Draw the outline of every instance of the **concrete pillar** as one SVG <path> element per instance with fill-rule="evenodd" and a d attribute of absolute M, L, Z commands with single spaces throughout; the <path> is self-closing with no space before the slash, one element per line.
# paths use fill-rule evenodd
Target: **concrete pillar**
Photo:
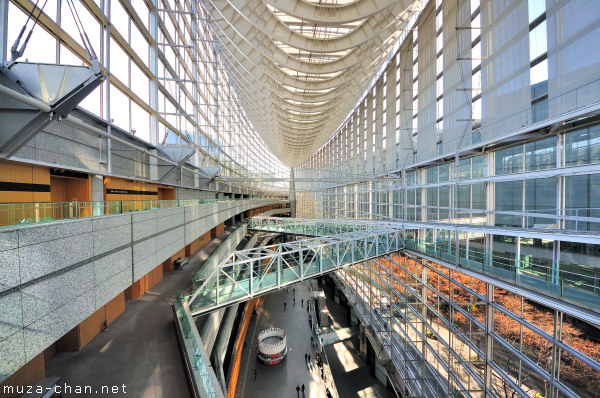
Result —
<path fill-rule="evenodd" d="M 158 181 L 159 177 L 158 172 L 158 160 L 157 158 L 153 156 L 149 156 L 149 176 L 150 180 L 157 181 Z M 150 152 L 154 154 L 158 154 L 157 150 L 155 149 L 150 149 Z"/>
<path fill-rule="evenodd" d="M 103 176 L 99 175 L 90 175 L 91 195 L 91 202 L 104 202 L 104 191 Z M 92 216 L 98 216 L 104 214 L 104 205 L 100 203 L 92 206 Z"/>
<path fill-rule="evenodd" d="M 290 217 L 295 218 L 296 216 L 296 204 L 295 191 L 294 174 L 294 168 L 290 168 L 290 180 L 291 178 L 289 189 L 290 212 Z"/>

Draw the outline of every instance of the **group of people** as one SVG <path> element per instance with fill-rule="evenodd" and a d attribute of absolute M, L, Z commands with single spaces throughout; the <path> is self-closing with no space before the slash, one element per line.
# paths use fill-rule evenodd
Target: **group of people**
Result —
<path fill-rule="evenodd" d="M 321 377 L 325 380 L 323 367 L 323 363 L 319 353 L 316 351 L 315 357 L 316 365 L 321 371 Z M 309 315 L 308 320 L 312 332 L 313 320 L 310 314 L 310 300 L 306 300 L 306 308 Z M 304 398 L 306 388 L 304 384 L 300 385 L 298 383 L 296 390 L 299 397 L 301 391 Z M 310 371 L 311 353 L 305 353 L 305 362 Z M 316 348 L 317 346 L 314 338 L 311 333 L 310 339 L 312 348 Z M 292 297 L 294 307 L 296 302 L 295 292 L 296 288 L 292 288 Z M 333 398 L 331 391 L 326 387 L 326 398 Z M 284 311 L 286 310 L 288 302 L 284 301 Z M 301 302 L 301 306 L 304 307 L 304 300 L 302 297 Z M 289 288 L 287 288 L 285 292 L 289 293 Z M 255 375 L 256 378 L 256 372 Z"/>
<path fill-rule="evenodd" d="M 295 288 L 293 288 L 293 303 L 294 307 L 296 303 L 295 292 Z M 310 307 L 309 305 L 310 303 L 308 299 L 307 302 L 307 310 L 308 312 Z M 304 305 L 304 299 L 301 299 L 301 307 L 305 306 Z M 284 310 L 285 310 L 287 306 L 287 302 L 285 300 L 284 302 Z M 285 290 L 288 291 L 289 291 L 289 289 Z"/>

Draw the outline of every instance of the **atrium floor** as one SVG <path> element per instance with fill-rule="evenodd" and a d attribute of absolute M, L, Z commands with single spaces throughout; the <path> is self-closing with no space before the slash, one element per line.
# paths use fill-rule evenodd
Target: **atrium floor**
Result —
<path fill-rule="evenodd" d="M 242 355 L 240 371 L 235 397 L 240 398 L 279 397 L 298 397 L 295 389 L 297 385 L 305 385 L 307 389 L 303 398 L 325 398 L 325 387 L 330 387 L 330 379 L 325 385 L 314 363 L 315 349 L 311 348 L 310 338 L 311 334 L 306 307 L 308 288 L 304 281 L 292 287 L 271 293 L 262 297 L 257 310 L 258 316 L 251 321 L 246 339 L 246 347 Z M 370 367 L 357 355 L 358 337 L 327 346 L 325 350 L 339 396 L 343 398 L 394 398 L 394 393 L 388 390 L 374 377 L 370 375 Z M 257 337 L 259 332 L 269 327 L 279 327 L 284 329 L 287 335 L 288 355 L 280 364 L 270 366 L 260 363 L 257 359 Z M 332 316 L 335 327 L 349 327 L 347 310 L 341 305 L 331 299 L 331 289 L 325 289 L 328 310 Z M 311 371 L 304 361 L 304 353 L 310 353 L 312 362 Z M 293 304 L 293 291 L 295 287 L 296 305 Z M 254 380 L 255 369 L 258 375 Z M 284 301 L 288 304 L 284 310 Z M 303 298 L 304 304 L 300 305 Z"/>
<path fill-rule="evenodd" d="M 240 372 L 236 389 L 235 398 L 281 397 L 298 397 L 295 386 L 304 384 L 306 388 L 304 398 L 320 398 L 325 397 L 325 387 L 314 363 L 315 351 L 311 346 L 310 338 L 311 334 L 306 307 L 308 295 L 308 289 L 306 283 L 298 283 L 291 287 L 274 292 L 262 297 L 258 306 L 256 318 L 252 318 L 246 337 L 246 347 L 242 353 Z M 288 352 L 287 356 L 281 363 L 274 365 L 265 365 L 257 360 L 257 337 L 260 332 L 269 327 L 280 327 L 286 332 Z M 310 353 L 312 362 L 311 371 L 304 360 L 305 353 Z M 294 306 L 294 287 L 295 291 L 296 303 Z M 258 374 L 255 380 L 254 376 L 255 369 Z M 288 303 L 284 311 L 284 302 Z"/>

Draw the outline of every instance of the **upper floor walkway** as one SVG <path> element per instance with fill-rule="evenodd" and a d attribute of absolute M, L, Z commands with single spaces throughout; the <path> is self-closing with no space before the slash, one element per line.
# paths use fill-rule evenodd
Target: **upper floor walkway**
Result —
<path fill-rule="evenodd" d="M 133 200 L 111 201 L 36 202 L 28 203 L 0 203 L 0 228 L 52 222 L 62 220 L 68 220 L 122 214 L 133 212 L 202 205 L 208 208 L 217 208 L 234 204 L 252 204 L 258 206 L 262 204 L 272 204 L 278 200 L 274 198 L 229 198 L 225 199 L 191 199 L 169 200 Z M 280 201 L 282 205 L 288 201 Z"/>
<path fill-rule="evenodd" d="M 553 241 L 596 244 L 600 243 L 600 233 L 546 228 L 523 228 L 437 222 L 402 221 L 381 221 L 330 219 L 324 220 L 256 217 L 251 219 L 249 227 L 251 229 L 301 235 L 318 235 L 347 229 L 388 228 L 401 231 L 402 249 L 426 256 L 500 279 L 550 296 L 559 298 L 595 311 L 600 310 L 600 267 L 589 266 L 589 261 L 578 263 L 561 259 L 560 252 L 552 248 L 536 248 L 536 255 L 524 255 L 521 240 Z M 512 243 L 498 242 L 494 236 L 519 238 Z"/>
<path fill-rule="evenodd" d="M 216 266 L 198 274 L 190 294 L 185 297 L 190 305 L 190 312 L 195 316 L 278 289 L 282 287 L 354 264 L 397 251 L 402 247 L 400 231 L 383 227 L 346 232 L 335 235 L 315 237 L 299 241 L 237 251 Z"/>
<path fill-rule="evenodd" d="M 277 289 L 287 285 L 400 250 L 405 250 L 470 271 L 501 280 L 596 312 L 600 311 L 600 270 L 589 265 L 569 263 L 568 267 L 560 261 L 546 258 L 542 249 L 539 257 L 529 256 L 525 259 L 520 255 L 520 245 L 505 246 L 499 251 L 493 244 L 495 235 L 574 242 L 600 242 L 600 234 L 537 228 L 521 228 L 460 224 L 417 222 L 392 222 L 361 220 L 325 220 L 255 217 L 250 220 L 248 229 L 312 237 L 299 241 L 235 252 L 219 265 L 196 278 L 191 294 L 187 296 L 192 314 L 197 315 Z M 469 236 L 476 236 L 478 240 L 470 240 Z"/>

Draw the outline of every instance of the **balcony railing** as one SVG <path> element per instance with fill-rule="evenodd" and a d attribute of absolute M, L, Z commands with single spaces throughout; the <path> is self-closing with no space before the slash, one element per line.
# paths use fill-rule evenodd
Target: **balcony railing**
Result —
<path fill-rule="evenodd" d="M 258 199 L 201 199 L 179 200 L 127 200 L 123 201 L 57 202 L 21 203 L 0 203 L 0 228 L 9 226 L 33 224 L 63 220 L 119 214 L 137 211 L 141 211 L 197 205 L 221 202 L 246 201 L 271 202 L 276 200 L 272 198 L 260 198 Z"/>

